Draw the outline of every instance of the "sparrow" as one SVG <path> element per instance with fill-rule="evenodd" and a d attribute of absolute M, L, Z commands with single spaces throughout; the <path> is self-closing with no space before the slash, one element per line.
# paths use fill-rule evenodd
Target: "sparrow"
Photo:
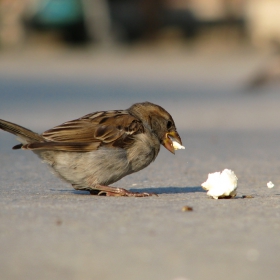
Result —
<path fill-rule="evenodd" d="M 72 185 L 77 190 L 86 190 L 93 194 L 112 196 L 123 196 L 146 197 L 154 194 L 133 192 L 122 188 L 114 187 L 109 185 L 128 175 L 140 171 L 154 161 L 158 154 L 162 145 L 174 155 L 176 147 L 183 145 L 172 117 L 165 109 L 158 105 L 148 102 L 134 104 L 126 110 L 120 110 L 100 111 L 88 114 L 80 118 L 59 125 L 40 134 L 34 132 L 19 125 L 0 119 L 0 128 L 15 135 L 21 143 L 12 148 L 16 149 L 31 150 L 52 168 L 56 175 Z"/>

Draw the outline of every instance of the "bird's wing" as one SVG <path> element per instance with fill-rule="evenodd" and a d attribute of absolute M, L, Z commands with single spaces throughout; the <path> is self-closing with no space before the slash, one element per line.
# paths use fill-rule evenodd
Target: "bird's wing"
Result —
<path fill-rule="evenodd" d="M 31 150 L 39 149 L 71 151 L 79 151 L 83 152 L 95 150 L 102 146 L 109 147 L 115 147 L 124 148 L 133 144 L 134 140 L 134 135 L 139 134 L 144 132 L 144 127 L 141 121 L 128 113 L 127 111 L 103 111 L 90 114 L 78 119 L 64 123 L 44 132 L 41 136 L 47 141 L 45 142 L 28 144 L 23 146 L 23 149 L 33 149 Z"/>

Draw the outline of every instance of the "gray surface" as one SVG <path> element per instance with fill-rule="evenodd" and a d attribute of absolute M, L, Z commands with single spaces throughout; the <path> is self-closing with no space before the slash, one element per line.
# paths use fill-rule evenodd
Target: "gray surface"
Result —
<path fill-rule="evenodd" d="M 154 163 L 144 170 L 119 181 L 116 186 L 159 193 L 159 197 L 129 198 L 95 197 L 76 191 L 52 175 L 33 153 L 9 149 L 16 143 L 13 136 L 0 131 L 0 279 L 137 279 L 173 280 L 220 279 L 278 279 L 280 271 L 280 209 L 279 144 L 280 134 L 279 87 L 271 86 L 257 93 L 247 94 L 242 90 L 242 83 L 262 59 L 257 53 L 241 52 L 226 54 L 191 54 L 180 51 L 170 53 L 166 51 L 160 52 L 93 54 L 52 53 L 45 55 L 39 54 L 31 60 L 32 54 L 3 56 L 0 65 L 0 117 L 40 131 L 62 122 L 96 110 L 126 108 L 134 101 L 149 100 L 162 105 L 173 115 L 186 149 L 173 155 L 163 149 Z M 224 169 L 233 169 L 239 179 L 238 198 L 229 200 L 213 200 L 208 197 L 199 185 L 206 180 L 208 173 Z M 181 208 L 186 205 L 193 207 L 193 212 L 182 212 Z M 265 184 L 270 180 L 275 183 L 275 188 L 269 190 Z M 240 195 L 254 195 L 253 199 L 242 199 Z"/>

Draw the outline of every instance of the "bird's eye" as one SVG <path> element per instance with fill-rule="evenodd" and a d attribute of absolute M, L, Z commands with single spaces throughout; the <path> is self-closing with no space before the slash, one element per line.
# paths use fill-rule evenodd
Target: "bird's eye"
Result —
<path fill-rule="evenodd" d="M 172 126 L 173 125 L 171 121 L 168 121 L 167 124 L 167 129 L 170 129 Z"/>

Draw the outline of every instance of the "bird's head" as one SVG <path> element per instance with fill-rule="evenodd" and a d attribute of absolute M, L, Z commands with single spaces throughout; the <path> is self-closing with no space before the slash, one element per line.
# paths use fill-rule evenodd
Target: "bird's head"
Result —
<path fill-rule="evenodd" d="M 174 142 L 179 144 L 179 147 L 182 143 L 180 136 L 177 131 L 174 121 L 171 115 L 164 109 L 160 106 L 149 102 L 144 102 L 142 103 L 137 103 L 131 106 L 128 110 L 132 110 L 139 117 L 143 120 L 147 122 L 150 127 L 152 131 L 158 138 L 161 144 L 168 150 L 172 153 L 175 154 Z"/>

